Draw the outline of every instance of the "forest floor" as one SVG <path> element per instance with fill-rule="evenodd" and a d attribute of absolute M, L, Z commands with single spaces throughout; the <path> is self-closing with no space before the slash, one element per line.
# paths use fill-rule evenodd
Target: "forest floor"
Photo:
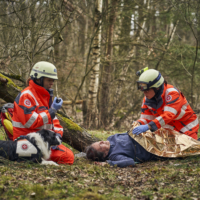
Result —
<path fill-rule="evenodd" d="M 89 199 L 93 200 L 114 199 L 170 199 L 200 199 L 200 156 L 194 156 L 188 158 L 154 162 L 147 162 L 142 164 L 138 164 L 134 167 L 120 168 L 108 166 L 99 166 L 90 161 L 83 158 L 76 158 L 74 163 L 72 166 L 66 165 L 61 165 L 57 167 L 53 166 L 42 166 L 38 164 L 12 162 L 1 159 L 0 162 L 0 199 L 50 199 L 54 200 L 67 199 Z M 117 132 L 97 131 L 93 131 L 93 134 L 100 138 L 104 139 Z M 73 150 L 75 154 L 79 152 Z"/>

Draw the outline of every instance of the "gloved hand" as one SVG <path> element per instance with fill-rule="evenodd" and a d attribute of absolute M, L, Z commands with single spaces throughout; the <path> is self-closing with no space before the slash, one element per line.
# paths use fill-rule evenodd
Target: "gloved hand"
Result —
<path fill-rule="evenodd" d="M 141 125 L 137 127 L 134 129 L 133 129 L 132 133 L 138 135 L 142 133 L 147 131 L 148 130 L 149 130 L 148 124 L 144 125 Z"/>
<path fill-rule="evenodd" d="M 51 148 L 52 150 L 56 150 L 57 148 L 57 146 L 52 146 Z"/>
<path fill-rule="evenodd" d="M 58 98 L 57 97 L 55 97 L 53 102 L 51 106 L 52 108 L 56 110 L 56 111 L 60 109 L 63 103 L 63 102 L 62 98 L 59 98 L 61 100 L 58 102 Z"/>

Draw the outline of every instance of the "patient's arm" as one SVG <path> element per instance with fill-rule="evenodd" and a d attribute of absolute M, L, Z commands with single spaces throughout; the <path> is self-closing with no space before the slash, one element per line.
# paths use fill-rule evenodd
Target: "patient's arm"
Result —
<path fill-rule="evenodd" d="M 96 165 L 99 165 L 104 166 L 109 164 L 106 162 L 96 162 L 98 161 L 94 162 Z"/>
<path fill-rule="evenodd" d="M 134 159 L 133 159 L 129 157 L 127 157 L 123 155 L 114 155 L 116 156 L 112 156 L 109 161 L 108 159 L 106 162 L 108 162 L 111 166 L 118 165 L 116 166 L 121 167 L 134 166 L 135 164 Z"/>

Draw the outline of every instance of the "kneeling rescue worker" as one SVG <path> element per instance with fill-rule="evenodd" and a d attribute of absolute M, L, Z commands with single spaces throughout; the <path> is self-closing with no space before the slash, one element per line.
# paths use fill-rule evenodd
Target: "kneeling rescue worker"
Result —
<path fill-rule="evenodd" d="M 142 91 L 145 95 L 143 101 L 141 109 L 141 114 L 140 119 L 137 120 L 141 125 L 135 128 L 132 133 L 137 135 L 148 130 L 155 131 L 162 127 L 166 129 L 175 130 L 179 132 L 187 135 L 195 139 L 199 138 L 197 135 L 199 127 L 199 124 L 197 116 L 190 106 L 183 94 L 178 89 L 171 85 L 167 84 L 160 72 L 156 70 L 152 69 L 145 68 L 144 72 L 140 76 L 138 82 L 137 80 L 138 89 Z"/>
<path fill-rule="evenodd" d="M 61 108 L 63 102 L 64 101 L 60 98 L 55 97 L 53 101 L 53 90 L 52 88 L 54 81 L 58 79 L 57 74 L 57 70 L 55 66 L 48 62 L 42 61 L 35 64 L 31 70 L 30 77 L 27 81 L 28 86 L 24 90 L 19 93 L 14 102 L 14 111 L 12 120 L 13 128 L 13 141 L 17 138 L 22 135 L 26 135 L 31 132 L 36 132 L 42 129 L 47 129 L 56 132 L 58 137 L 62 138 L 63 132 L 63 128 L 60 124 L 58 119 L 55 114 L 56 114 L 57 110 Z M 53 147 L 51 150 L 51 154 L 50 159 L 55 162 L 59 164 L 73 164 L 74 160 L 74 155 L 72 151 L 63 145 Z"/>

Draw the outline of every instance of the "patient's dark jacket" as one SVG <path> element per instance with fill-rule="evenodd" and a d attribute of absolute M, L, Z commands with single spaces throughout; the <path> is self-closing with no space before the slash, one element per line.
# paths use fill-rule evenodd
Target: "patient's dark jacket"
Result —
<path fill-rule="evenodd" d="M 166 159 L 162 157 L 162 158 L 150 153 L 147 151 L 138 143 L 126 133 L 122 133 L 124 134 L 116 134 L 111 136 L 107 139 L 110 143 L 110 149 L 107 158 L 106 162 L 113 166 L 116 165 L 119 167 L 121 167 L 134 166 L 136 162 L 137 163 L 146 162 L 146 161 L 155 160 Z"/>

